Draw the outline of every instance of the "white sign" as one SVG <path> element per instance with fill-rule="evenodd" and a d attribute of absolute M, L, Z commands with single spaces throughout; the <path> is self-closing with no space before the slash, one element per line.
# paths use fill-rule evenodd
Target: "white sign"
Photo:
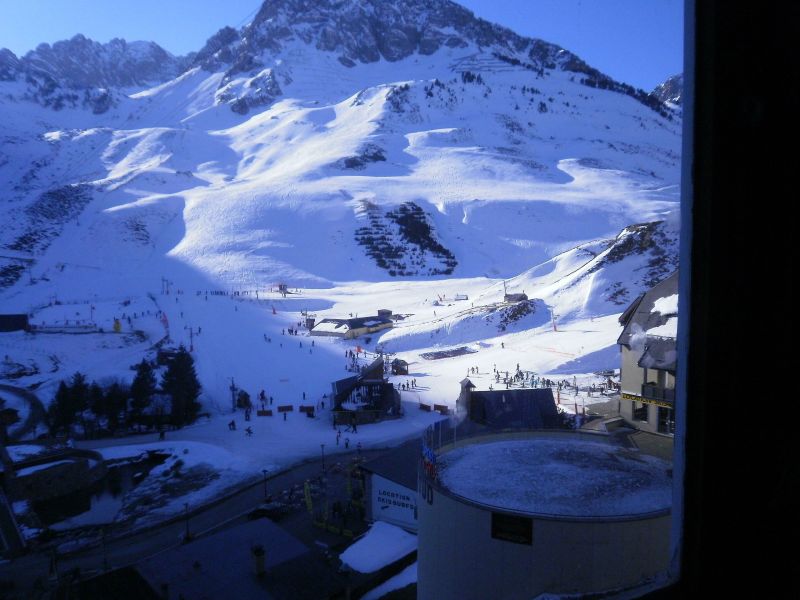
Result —
<path fill-rule="evenodd" d="M 418 527 L 417 522 L 417 514 L 416 491 L 400 485 L 377 475 L 372 474 L 372 515 L 374 519 L 383 521 L 416 531 Z"/>

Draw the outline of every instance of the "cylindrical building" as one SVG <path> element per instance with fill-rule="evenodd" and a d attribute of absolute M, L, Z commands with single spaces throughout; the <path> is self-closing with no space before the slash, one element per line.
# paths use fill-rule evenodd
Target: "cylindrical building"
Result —
<path fill-rule="evenodd" d="M 633 588 L 665 572 L 669 563 L 670 513 L 672 486 L 670 463 L 632 448 L 621 447 L 605 435 L 562 431 L 542 431 L 483 435 L 460 440 L 435 450 L 425 445 L 419 476 L 418 599 L 425 600 L 531 599 L 543 593 L 577 594 Z"/>

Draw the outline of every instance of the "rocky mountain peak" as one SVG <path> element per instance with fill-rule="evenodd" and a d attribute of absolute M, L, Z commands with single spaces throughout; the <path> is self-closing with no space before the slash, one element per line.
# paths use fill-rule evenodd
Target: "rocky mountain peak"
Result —
<path fill-rule="evenodd" d="M 267 0 L 249 25 L 238 31 L 228 27 L 214 35 L 197 55 L 195 62 L 212 71 L 228 65 L 235 74 L 260 66 L 259 57 L 265 50 L 277 54 L 289 40 L 299 40 L 320 50 L 337 53 L 340 61 L 347 66 L 384 60 L 391 61 L 401 60 L 415 53 L 429 55 L 444 47 L 465 47 L 470 44 L 527 59 L 537 67 L 554 68 L 558 65 L 572 70 L 589 69 L 579 58 L 554 44 L 523 37 L 508 29 L 476 17 L 470 10 L 448 0 Z"/>
<path fill-rule="evenodd" d="M 183 62 L 153 42 L 129 42 L 116 38 L 105 44 L 90 40 L 80 33 L 68 40 L 58 41 L 51 45 L 46 43 L 41 44 L 34 50 L 27 53 L 20 61 L 23 69 L 56 80 L 64 87 L 75 89 L 95 87 L 121 87 L 140 86 L 165 81 L 177 75 Z"/>
<path fill-rule="evenodd" d="M 662 83 L 655 87 L 651 94 L 663 102 L 669 102 L 680 105 L 682 102 L 683 80 L 683 74 L 681 73 L 670 77 Z"/>
<path fill-rule="evenodd" d="M 105 44 L 94 41 L 79 33 L 70 39 L 56 42 L 52 44 L 43 43 L 19 59 L 9 49 L 0 49 L 0 81 L 24 81 L 27 87 L 25 98 L 56 109 L 66 106 L 84 106 L 99 114 L 115 103 L 113 88 L 144 87 L 168 81 L 184 71 L 193 57 L 176 57 L 154 42 L 135 41 L 131 42 L 116 38 Z"/>

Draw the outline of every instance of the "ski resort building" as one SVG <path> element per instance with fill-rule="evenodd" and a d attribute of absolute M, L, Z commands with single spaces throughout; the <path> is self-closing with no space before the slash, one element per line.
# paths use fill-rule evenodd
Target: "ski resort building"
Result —
<path fill-rule="evenodd" d="M 361 374 L 332 382 L 332 395 L 333 403 L 332 412 L 335 425 L 358 425 L 377 422 L 386 418 L 400 416 L 401 410 L 400 394 L 389 381 L 384 378 L 384 361 L 381 357 L 365 368 Z"/>
<path fill-rule="evenodd" d="M 396 358 L 391 361 L 391 370 L 393 375 L 408 375 L 408 362 L 402 359 Z"/>
<path fill-rule="evenodd" d="M 461 391 L 457 401 L 458 410 L 467 414 L 469 421 L 495 428 L 529 428 L 534 429 L 559 427 L 560 419 L 552 391 L 549 387 L 543 388 L 519 388 L 478 391 L 469 378 L 460 381 Z"/>
<path fill-rule="evenodd" d="M 0 332 L 27 331 L 30 329 L 28 314 L 0 314 Z"/>
<path fill-rule="evenodd" d="M 619 318 L 623 330 L 617 341 L 621 350 L 621 391 L 620 414 L 629 423 L 638 429 L 655 433 L 674 435 L 675 378 L 677 369 L 677 351 L 676 347 L 678 292 L 678 270 L 637 298 Z"/>
<path fill-rule="evenodd" d="M 360 336 L 390 328 L 393 326 L 393 321 L 387 316 L 370 316 L 345 319 L 323 319 L 313 327 L 310 334 L 316 336 L 328 336 L 337 337 L 345 339 L 353 339 Z"/>
<path fill-rule="evenodd" d="M 508 303 L 512 303 L 524 301 L 528 301 L 528 296 L 524 293 L 508 293 L 504 294 L 504 302 Z"/>
<path fill-rule="evenodd" d="M 666 571 L 670 557 L 672 479 L 671 462 L 620 443 L 607 434 L 560 430 L 483 433 L 456 438 L 431 426 L 423 438 L 417 488 L 418 528 L 418 578 L 417 597 L 421 600 L 483 600 L 493 598 L 528 600 L 544 595 L 577 597 L 586 594 L 632 589 Z"/>

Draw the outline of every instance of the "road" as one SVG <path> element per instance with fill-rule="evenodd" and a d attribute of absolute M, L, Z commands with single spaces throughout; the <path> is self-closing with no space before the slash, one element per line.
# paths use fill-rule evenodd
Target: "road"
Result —
<path fill-rule="evenodd" d="M 90 548 L 58 556 L 56 566 L 58 573 L 63 574 L 77 567 L 83 572 L 102 571 L 106 562 L 108 568 L 115 568 L 133 564 L 158 553 L 181 544 L 186 530 L 186 519 L 179 518 L 147 530 L 115 537 L 112 529 L 105 542 Z M 210 505 L 196 508 L 189 513 L 189 531 L 196 537 L 242 521 L 247 513 L 264 500 L 264 484 L 262 480 L 246 486 L 222 500 Z M 47 586 L 51 563 L 50 553 L 41 551 L 25 555 L 0 565 L 0 581 L 13 581 L 14 592 L 4 597 L 10 599 L 30 599 L 39 597 L 36 590 Z M 321 460 L 313 460 L 293 467 L 267 479 L 267 487 L 270 494 L 289 488 L 321 474 Z M 361 451 L 362 456 L 368 459 L 378 456 L 389 449 Z M 343 463 L 356 455 L 356 451 L 335 456 L 336 462 Z M 330 457 L 325 463 L 330 468 L 331 462 Z"/>

